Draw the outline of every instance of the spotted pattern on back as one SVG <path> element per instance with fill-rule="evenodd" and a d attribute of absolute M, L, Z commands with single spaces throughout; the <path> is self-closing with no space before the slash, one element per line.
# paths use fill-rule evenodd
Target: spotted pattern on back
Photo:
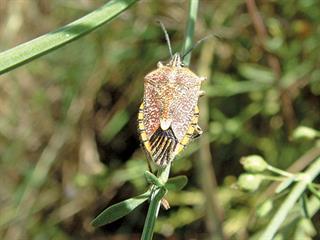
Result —
<path fill-rule="evenodd" d="M 198 117 L 199 113 L 197 105 L 199 96 L 201 83 L 203 79 L 199 77 L 187 68 L 182 66 L 179 55 L 176 54 L 167 66 L 161 65 L 155 70 L 146 75 L 144 81 L 144 92 L 143 103 L 141 104 L 138 117 L 140 137 L 144 147 L 150 159 L 158 165 L 162 166 L 166 165 L 175 158 L 176 155 L 179 154 L 194 136 L 201 134 L 201 130 L 198 125 Z M 161 125 L 161 121 L 167 123 Z"/>

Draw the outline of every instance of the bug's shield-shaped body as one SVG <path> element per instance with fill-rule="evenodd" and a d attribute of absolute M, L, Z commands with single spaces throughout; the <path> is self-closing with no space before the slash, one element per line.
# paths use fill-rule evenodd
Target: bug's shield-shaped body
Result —
<path fill-rule="evenodd" d="M 138 117 L 140 137 L 144 147 L 150 159 L 158 165 L 163 166 L 167 165 L 189 143 L 190 139 L 194 138 L 200 135 L 202 131 L 198 125 L 198 117 L 199 113 L 197 105 L 198 99 L 201 93 L 200 89 L 201 83 L 205 78 L 199 77 L 186 67 L 182 65 L 179 54 L 175 54 L 167 65 L 158 64 L 158 68 L 145 76 L 144 83 L 144 95 L 143 102 L 140 107 Z"/>

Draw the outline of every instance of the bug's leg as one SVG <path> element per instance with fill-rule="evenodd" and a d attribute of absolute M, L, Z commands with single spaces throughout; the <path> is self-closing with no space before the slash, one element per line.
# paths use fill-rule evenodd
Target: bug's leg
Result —
<path fill-rule="evenodd" d="M 153 173 L 153 171 L 151 165 L 150 160 L 151 159 L 147 158 L 147 162 L 149 171 L 152 173 Z"/>
<path fill-rule="evenodd" d="M 199 125 L 196 125 L 194 129 L 194 131 L 192 137 L 194 139 L 199 137 L 203 132 Z"/>
<path fill-rule="evenodd" d="M 161 204 L 164 208 L 166 210 L 170 209 L 170 206 L 168 201 L 164 198 L 161 199 Z"/>
<path fill-rule="evenodd" d="M 206 80 L 208 78 L 206 77 L 199 77 L 199 78 L 201 82 Z"/>
<path fill-rule="evenodd" d="M 205 95 L 205 91 L 201 90 L 198 92 L 199 97 L 201 97 Z"/>

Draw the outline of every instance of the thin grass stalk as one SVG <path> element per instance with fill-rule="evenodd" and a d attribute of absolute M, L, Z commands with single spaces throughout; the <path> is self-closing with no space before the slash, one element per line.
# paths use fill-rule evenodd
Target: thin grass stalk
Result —
<path fill-rule="evenodd" d="M 184 43 L 183 52 L 184 53 L 190 49 L 192 47 L 193 43 L 193 38 L 195 29 L 195 25 L 197 17 L 198 8 L 199 2 L 198 0 L 190 0 L 189 3 L 189 9 L 187 25 L 186 34 Z M 187 67 L 190 63 L 191 56 L 191 52 L 185 56 L 184 61 L 184 62 Z"/>
<path fill-rule="evenodd" d="M 161 203 L 161 197 L 160 189 L 156 189 L 152 194 L 151 199 L 144 226 L 142 235 L 141 240 L 151 240 L 153 236 L 155 223 L 158 215 Z M 189 5 L 189 9 L 187 27 L 185 39 L 184 44 L 184 52 L 192 46 L 192 41 L 194 34 L 195 22 L 196 22 L 199 0 L 190 0 Z M 170 172 L 171 164 L 168 164 L 164 169 L 160 169 L 157 174 L 163 183 L 167 182 Z M 184 58 L 184 62 L 187 66 L 190 63 L 191 53 L 190 53 Z"/>
<path fill-rule="evenodd" d="M 160 208 L 162 198 L 164 193 L 161 193 L 161 189 L 154 189 L 151 194 L 151 198 L 145 222 L 142 235 L 141 240 L 151 240 L 153 236 L 155 223 L 156 219 L 157 219 Z M 164 169 L 160 169 L 158 172 L 158 178 L 164 183 L 168 180 L 170 172 L 171 164 L 168 164 Z"/>
<path fill-rule="evenodd" d="M 197 156 L 197 165 L 198 177 L 201 187 L 206 199 L 205 208 L 205 221 L 209 239 L 215 239 L 219 240 L 224 239 L 222 224 L 222 211 L 218 203 L 217 194 L 217 187 L 216 178 L 212 161 L 212 156 L 210 150 L 210 141 L 208 133 L 207 134 L 205 130 L 199 141 L 201 147 Z M 201 52 L 198 69 L 199 76 L 206 76 L 208 79 L 204 84 L 208 85 L 210 80 L 210 73 L 211 75 L 210 66 L 213 58 L 215 47 L 215 39 L 211 39 L 205 42 Z M 208 124 L 210 112 L 209 105 L 208 97 L 204 96 L 199 102 L 199 106 L 201 113 L 199 117 L 199 121 L 200 125 L 203 129 L 208 129 Z"/>
<path fill-rule="evenodd" d="M 61 47 L 66 44 L 79 38 L 91 32 L 105 23 L 109 22 L 136 2 L 138 0 L 112 0 L 96 10 L 77 20 L 63 27 L 27 42 L 19 45 L 4 52 L 0 53 L 0 74 L 7 72 L 43 55 Z"/>

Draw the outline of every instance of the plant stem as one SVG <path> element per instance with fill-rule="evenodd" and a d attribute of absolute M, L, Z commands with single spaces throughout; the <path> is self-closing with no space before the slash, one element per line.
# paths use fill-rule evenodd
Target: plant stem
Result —
<path fill-rule="evenodd" d="M 197 0 L 190 0 L 189 5 L 189 15 L 187 25 L 185 40 L 183 49 L 183 53 L 184 53 L 189 50 L 192 46 L 194 33 L 196 18 L 197 18 L 197 14 L 199 1 Z M 185 56 L 184 60 L 184 64 L 187 66 L 190 64 L 191 54 L 191 52 Z"/>
<path fill-rule="evenodd" d="M 144 226 L 142 234 L 141 240 L 151 240 L 154 232 L 154 228 L 156 219 L 158 215 L 161 203 L 161 200 L 165 193 L 163 188 L 154 188 L 151 194 L 151 199 Z M 171 165 L 172 164 L 168 164 L 165 168 L 161 169 L 158 170 L 158 178 L 164 183 L 168 181 Z"/>
<path fill-rule="evenodd" d="M 268 165 L 267 169 L 270 171 L 286 177 L 290 177 L 288 178 L 294 177 L 294 174 L 287 172 L 278 168 L 274 167 L 270 165 Z"/>
<path fill-rule="evenodd" d="M 261 176 L 263 180 L 276 181 L 283 181 L 287 179 L 288 178 L 274 176 L 268 175 L 261 175 Z"/>
<path fill-rule="evenodd" d="M 304 173 L 305 179 L 297 183 L 280 207 L 268 225 L 266 229 L 262 235 L 259 239 L 268 240 L 270 240 L 274 238 L 274 236 L 281 225 L 285 219 L 289 212 L 294 206 L 297 201 L 301 195 L 306 189 L 310 183 L 320 172 L 320 157 L 315 160 L 315 161 Z"/>
<path fill-rule="evenodd" d="M 165 193 L 163 188 L 154 189 L 151 195 L 151 200 L 148 211 L 144 226 L 142 235 L 141 240 L 151 240 L 154 232 L 155 221 L 158 215 L 161 203 L 161 200 Z M 189 7 L 189 12 L 187 26 L 186 34 L 184 44 L 184 51 L 192 47 L 192 41 L 194 33 L 194 29 L 197 16 L 198 5 L 199 1 L 197 0 L 190 0 Z M 168 164 L 165 168 L 158 170 L 158 177 L 162 183 L 166 183 L 168 179 L 170 171 L 171 165 L 172 164 Z M 190 63 L 191 53 L 190 53 L 184 58 L 184 62 L 187 66 Z"/>
<path fill-rule="evenodd" d="M 199 141 L 200 147 L 197 157 L 199 159 L 196 161 L 197 165 L 197 177 L 205 198 L 205 203 L 204 207 L 206 230 L 208 234 L 208 239 L 214 239 L 216 240 L 225 239 L 223 228 L 223 211 L 220 205 L 221 205 L 218 198 L 218 188 L 212 159 L 213 159 L 210 149 L 210 142 L 209 135 L 205 130 Z M 206 76 L 208 80 L 203 83 L 205 85 L 210 85 L 210 76 L 212 73 L 210 67 L 213 60 L 216 42 L 212 38 L 204 43 L 201 49 L 200 58 L 198 64 L 197 73 L 201 76 Z M 210 109 L 209 100 L 207 96 L 203 96 L 199 102 L 199 106 L 201 113 L 199 117 L 199 124 L 204 130 L 209 129 Z"/>
<path fill-rule="evenodd" d="M 62 46 L 70 42 L 87 34 L 105 23 L 110 21 L 137 1 L 138 0 L 112 0 L 100 8 L 73 22 L 59 29 L 17 46 L 4 52 L 0 53 L 0 74 L 7 72 L 36 58 Z"/>

